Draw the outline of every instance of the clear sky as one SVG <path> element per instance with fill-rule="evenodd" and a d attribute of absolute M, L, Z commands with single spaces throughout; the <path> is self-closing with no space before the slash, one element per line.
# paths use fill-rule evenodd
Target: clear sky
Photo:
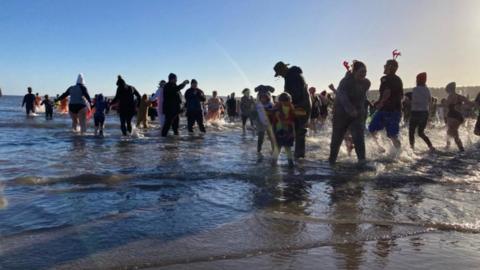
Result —
<path fill-rule="evenodd" d="M 396 48 L 402 52 L 399 74 L 402 78 L 405 86 L 413 86 L 417 72 L 429 72 L 429 86 L 442 86 L 451 81 L 456 81 L 458 85 L 480 85 L 480 0 L 356 0 L 352 1 L 288 0 L 182 0 L 169 1 L 139 0 L 134 1 L 112 0 L 0 0 L 0 86 L 5 94 L 23 94 L 28 86 L 32 86 L 35 92 L 53 94 L 62 92 L 74 82 L 79 71 L 84 73 L 90 93 L 114 94 L 116 75 L 122 74 L 127 82 L 135 86 L 142 93 L 152 93 L 160 80 L 165 79 L 170 72 L 175 72 L 180 80 L 197 78 L 200 87 L 207 92 L 217 90 L 223 95 L 261 84 L 269 84 L 282 91 L 283 81 L 273 77 L 273 65 L 279 60 L 301 66 L 308 84 L 322 90 L 331 82 L 337 84 L 344 73 L 343 60 L 359 59 L 366 63 L 373 88 L 377 88 L 385 60 L 391 57 L 391 51 Z"/>

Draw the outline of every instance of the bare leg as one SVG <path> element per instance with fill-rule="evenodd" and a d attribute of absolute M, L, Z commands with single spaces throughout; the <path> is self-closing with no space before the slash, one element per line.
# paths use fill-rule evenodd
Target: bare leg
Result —
<path fill-rule="evenodd" d="M 85 133 L 87 128 L 86 125 L 86 120 L 87 108 L 84 108 L 80 110 L 78 114 L 79 123 L 80 123 L 81 134 L 83 134 Z"/>
<path fill-rule="evenodd" d="M 78 124 L 78 115 L 74 113 L 70 112 L 70 116 L 72 120 L 72 129 L 75 133 L 76 132 Z"/>
<path fill-rule="evenodd" d="M 377 136 L 377 132 L 373 132 L 375 133 L 371 133 L 371 137 L 372 137 L 375 143 L 379 149 L 380 154 L 381 153 L 385 153 L 386 152 L 385 148 L 382 147 L 379 142 Z"/>

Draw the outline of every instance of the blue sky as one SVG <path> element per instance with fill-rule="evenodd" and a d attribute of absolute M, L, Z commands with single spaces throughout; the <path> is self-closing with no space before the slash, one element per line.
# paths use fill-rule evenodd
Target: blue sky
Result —
<path fill-rule="evenodd" d="M 196 78 L 204 91 L 218 90 L 221 94 L 238 93 L 244 88 L 264 84 L 274 85 L 278 92 L 282 91 L 283 80 L 274 78 L 272 68 L 276 61 L 281 60 L 302 67 L 308 84 L 322 90 L 331 82 L 338 83 L 344 73 L 343 60 L 359 59 L 366 63 L 373 88 L 377 88 L 385 60 L 390 57 L 393 49 L 398 48 L 402 53 L 399 74 L 407 87 L 413 85 L 417 73 L 424 71 L 429 72 L 429 86 L 442 86 L 453 80 L 460 85 L 479 85 L 480 39 L 480 1 L 472 0 L 453 1 L 449 0 L 378 0 L 346 1 L 226 0 L 132 1 L 2 0 L 0 6 L 0 86 L 6 94 L 23 94 L 28 86 L 41 93 L 53 94 L 62 92 L 74 82 L 79 71 L 84 73 L 90 93 L 114 94 L 116 75 L 122 74 L 127 82 L 135 86 L 143 93 L 153 93 L 159 80 L 165 79 L 170 72 L 175 72 L 180 80 Z"/>

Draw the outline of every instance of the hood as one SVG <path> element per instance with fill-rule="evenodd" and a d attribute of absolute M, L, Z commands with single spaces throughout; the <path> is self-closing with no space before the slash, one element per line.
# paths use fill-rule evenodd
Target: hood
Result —
<path fill-rule="evenodd" d="M 80 73 L 77 78 L 76 84 L 78 84 L 85 85 L 85 81 L 82 73 Z"/>

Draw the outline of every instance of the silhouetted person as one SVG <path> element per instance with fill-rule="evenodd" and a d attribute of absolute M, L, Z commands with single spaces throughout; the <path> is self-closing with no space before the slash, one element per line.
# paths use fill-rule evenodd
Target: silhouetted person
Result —
<path fill-rule="evenodd" d="M 30 87 L 28 87 L 28 94 L 25 95 L 23 99 L 22 106 L 22 107 L 25 106 L 27 117 L 30 113 L 34 113 L 35 111 L 34 106 L 35 108 L 35 99 L 36 99 L 34 94 L 32 94 L 32 88 Z"/>
<path fill-rule="evenodd" d="M 53 112 L 54 102 L 51 100 L 50 100 L 48 95 L 45 95 L 43 100 L 40 105 L 44 105 L 45 107 L 45 112 L 46 120 L 52 120 L 53 118 Z"/>
<path fill-rule="evenodd" d="M 295 109 L 295 149 L 294 154 L 295 158 L 305 158 L 305 139 L 307 132 L 307 127 L 311 113 L 311 100 L 308 92 L 307 85 L 304 78 L 303 79 L 302 71 L 299 67 L 295 66 L 289 68 L 288 65 L 282 62 L 278 62 L 274 67 L 275 77 L 280 76 L 285 79 L 285 84 L 284 88 L 285 92 L 289 93 L 292 98 L 292 103 Z"/>
<path fill-rule="evenodd" d="M 234 122 L 237 115 L 237 101 L 235 97 L 235 93 L 232 93 L 231 96 L 229 96 L 226 102 L 227 112 L 229 119 L 230 122 Z"/>
<path fill-rule="evenodd" d="M 175 74 L 171 73 L 168 78 L 168 83 L 165 84 L 164 88 L 163 110 L 165 117 L 165 121 L 164 125 L 162 129 L 162 136 L 166 137 L 171 126 L 173 130 L 175 135 L 178 135 L 179 121 L 181 110 L 182 97 L 180 92 L 190 81 L 186 80 L 181 84 L 177 86 L 177 77 Z"/>
<path fill-rule="evenodd" d="M 118 111 L 120 118 L 122 135 L 126 136 L 128 130 L 128 134 L 132 132 L 132 127 L 131 122 L 134 115 L 135 115 L 136 109 L 140 101 L 141 97 L 137 90 L 133 86 L 126 84 L 123 78 L 119 75 L 116 83 L 117 87 L 116 95 L 115 96 L 111 103 L 118 103 L 117 111 Z"/>
<path fill-rule="evenodd" d="M 204 111 L 203 113 L 202 103 L 206 101 L 206 98 L 203 91 L 200 88 L 199 90 L 197 81 L 194 78 L 191 82 L 191 86 L 185 93 L 186 108 L 187 122 L 187 127 L 189 132 L 193 133 L 193 127 L 196 122 L 200 131 L 204 133 L 206 132 L 204 124 Z"/>

